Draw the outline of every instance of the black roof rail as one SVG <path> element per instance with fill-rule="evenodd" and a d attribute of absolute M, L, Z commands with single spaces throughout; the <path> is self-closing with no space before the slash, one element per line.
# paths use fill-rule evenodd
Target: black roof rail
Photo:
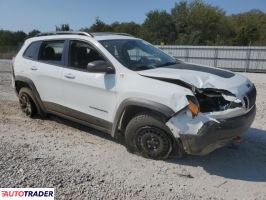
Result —
<path fill-rule="evenodd" d="M 97 36 L 114 35 L 119 35 L 128 36 L 135 37 L 132 35 L 127 33 L 111 32 L 94 32 L 90 33 L 78 31 L 57 31 L 55 32 L 45 32 L 37 34 L 36 37 L 42 36 L 57 35 L 80 35 L 92 37 Z"/>
<path fill-rule="evenodd" d="M 135 37 L 133 35 L 126 33 L 112 32 L 91 32 L 90 34 L 94 36 L 98 36 L 111 35 L 119 35 L 128 36 Z"/>
<path fill-rule="evenodd" d="M 40 33 L 36 35 L 37 37 L 42 36 L 57 35 L 81 35 L 86 36 L 93 37 L 93 35 L 89 33 L 85 32 L 81 32 L 67 31 L 57 31 L 55 32 L 46 32 Z"/>

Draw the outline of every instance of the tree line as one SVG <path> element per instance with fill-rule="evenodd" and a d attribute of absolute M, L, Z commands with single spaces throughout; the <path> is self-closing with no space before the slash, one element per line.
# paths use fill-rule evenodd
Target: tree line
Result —
<path fill-rule="evenodd" d="M 115 22 L 111 24 L 108 24 L 98 18 L 95 21 L 90 27 L 81 28 L 80 31 L 91 32 L 124 32 L 144 39 L 154 44 L 189 45 L 231 45 L 248 46 L 246 45 L 261 46 L 266 45 L 266 13 L 259 10 L 252 10 L 238 14 L 226 15 L 225 11 L 218 7 L 211 5 L 200 0 L 194 0 L 192 1 L 183 1 L 176 3 L 170 12 L 163 10 L 153 10 L 147 13 L 144 22 L 140 24 L 133 22 Z M 34 30 L 28 33 L 21 31 L 13 32 L 5 30 L 0 30 L 0 46 L 20 46 L 26 38 L 32 37 L 41 32 L 38 30 Z M 64 24 L 55 27 L 56 31 L 67 31 L 71 30 L 68 24 Z"/>

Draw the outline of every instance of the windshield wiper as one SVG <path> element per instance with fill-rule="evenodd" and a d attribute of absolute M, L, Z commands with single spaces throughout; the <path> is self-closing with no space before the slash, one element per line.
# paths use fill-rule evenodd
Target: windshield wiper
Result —
<path fill-rule="evenodd" d="M 162 67 L 171 65 L 178 64 L 178 62 L 168 62 L 161 64 L 155 67 Z"/>
<path fill-rule="evenodd" d="M 150 66 L 144 65 L 140 66 L 136 66 L 138 67 L 134 66 L 133 66 L 128 67 L 134 71 L 139 71 L 151 69 L 153 69 L 155 68 Z"/>

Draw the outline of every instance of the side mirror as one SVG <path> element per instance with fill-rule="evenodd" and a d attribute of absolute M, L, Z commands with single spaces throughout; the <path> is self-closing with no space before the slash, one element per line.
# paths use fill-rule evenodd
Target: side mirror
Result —
<path fill-rule="evenodd" d="M 101 73 L 114 74 L 115 72 L 114 68 L 107 62 L 103 60 L 98 60 L 88 63 L 87 68 L 88 71 L 92 73 Z"/>

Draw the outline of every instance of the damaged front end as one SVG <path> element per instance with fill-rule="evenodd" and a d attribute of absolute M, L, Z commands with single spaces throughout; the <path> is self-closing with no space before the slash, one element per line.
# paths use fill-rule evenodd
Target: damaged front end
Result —
<path fill-rule="evenodd" d="M 182 140 L 185 151 L 189 154 L 200 155 L 204 155 L 224 145 L 241 134 L 250 127 L 254 119 L 256 111 L 255 105 L 256 95 L 256 89 L 253 84 L 246 93 L 237 96 L 229 91 L 225 90 L 210 88 L 191 88 L 195 96 L 187 96 L 187 106 L 173 116 L 166 124 L 170 129 L 175 137 Z"/>

